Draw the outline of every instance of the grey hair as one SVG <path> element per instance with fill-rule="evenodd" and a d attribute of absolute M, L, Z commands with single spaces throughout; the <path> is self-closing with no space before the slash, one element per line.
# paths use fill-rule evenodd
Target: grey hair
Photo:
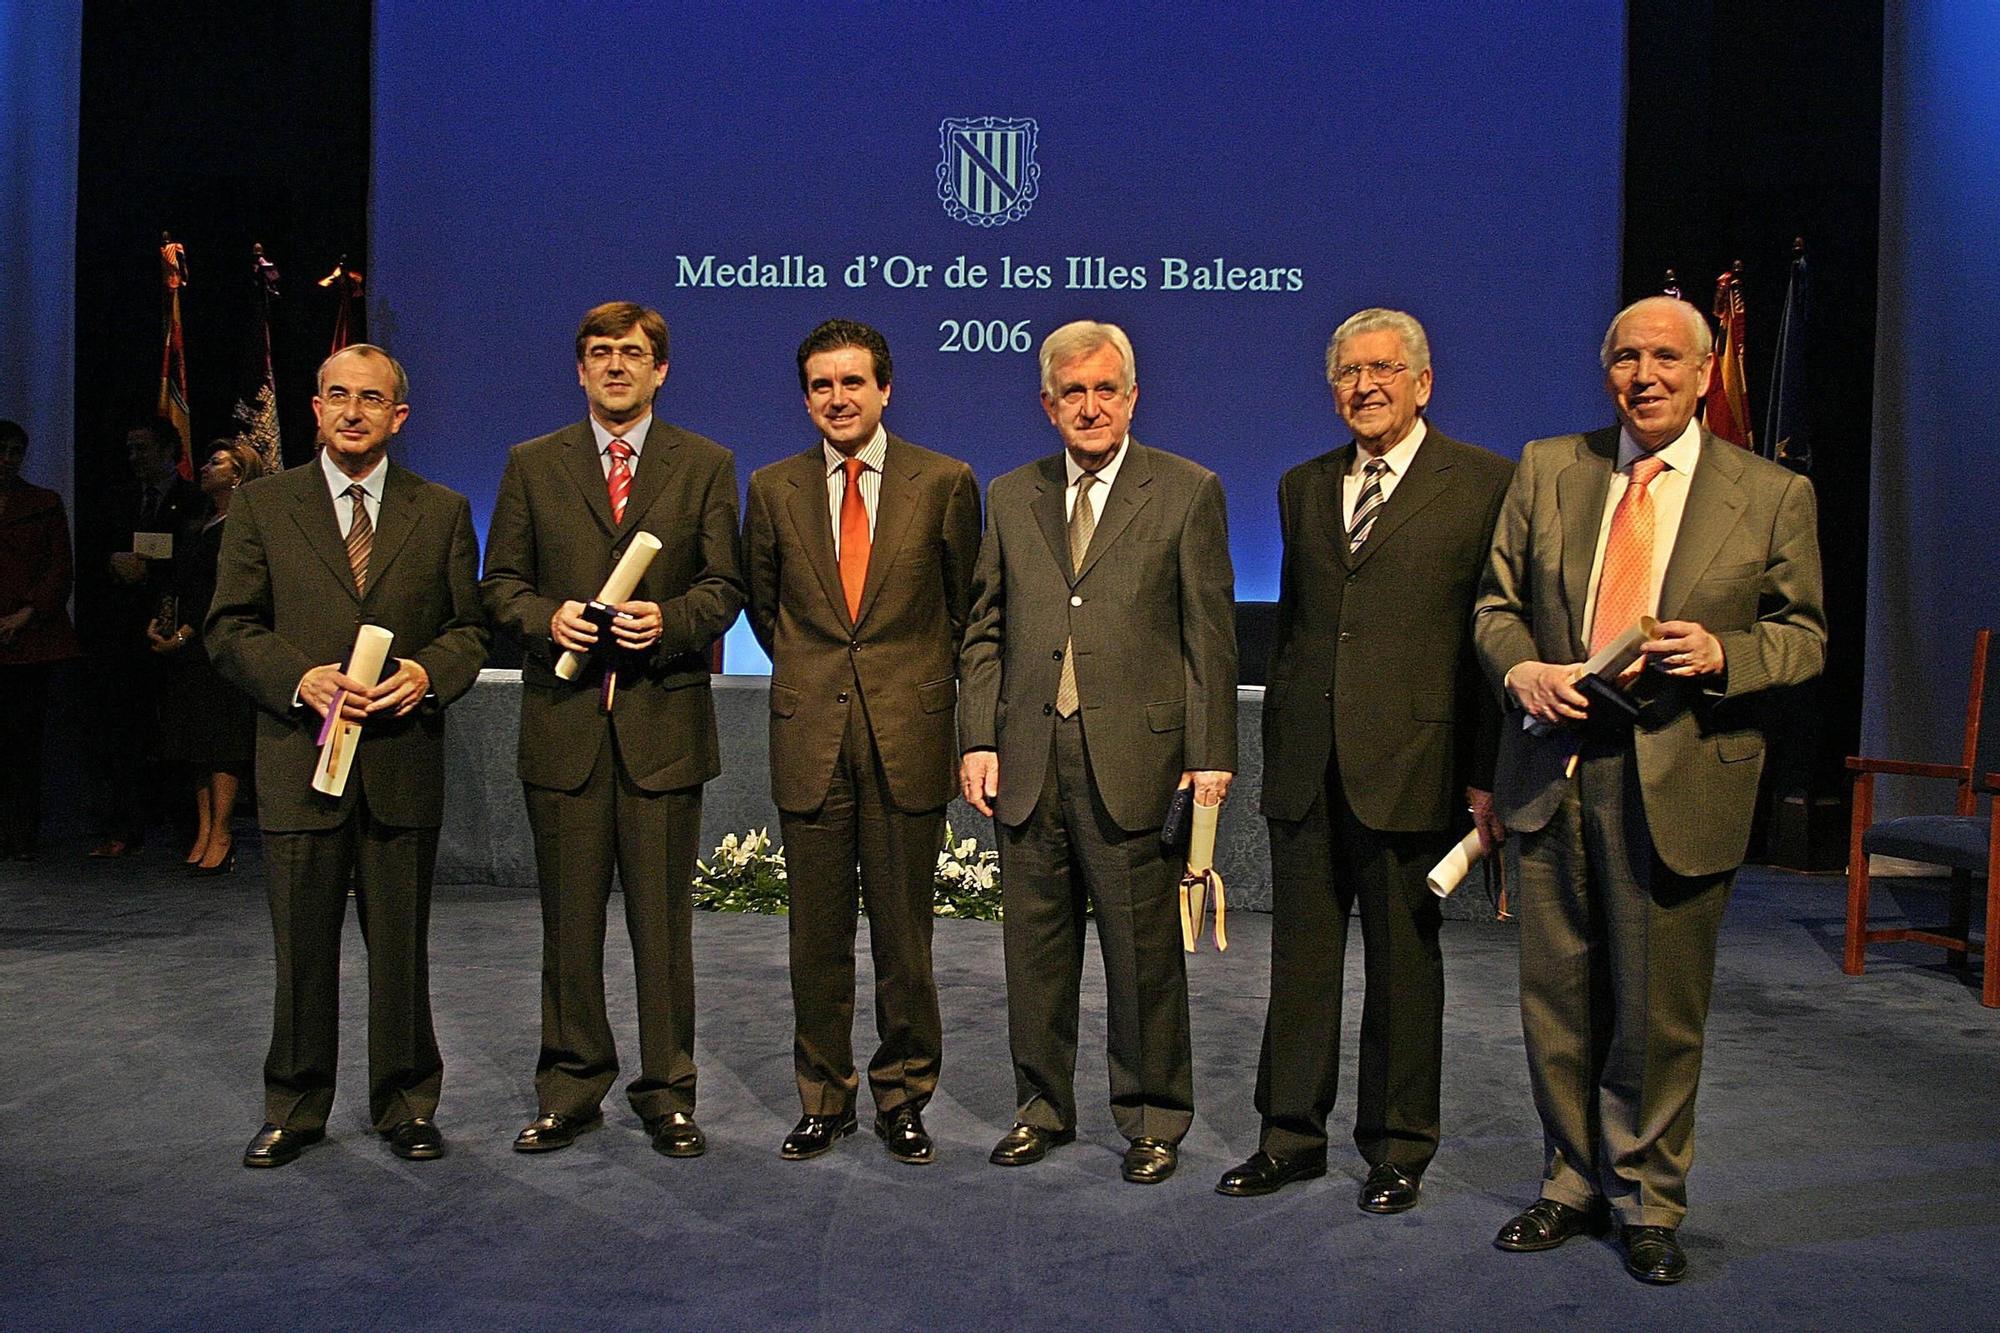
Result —
<path fill-rule="evenodd" d="M 1057 366 L 1091 353 L 1106 345 L 1115 346 L 1122 360 L 1122 390 L 1129 391 L 1136 383 L 1136 360 L 1131 342 L 1123 330 L 1116 325 L 1087 320 L 1079 320 L 1063 325 L 1049 334 L 1042 344 L 1039 354 L 1041 389 L 1052 398 L 1056 396 L 1054 377 Z"/>
<path fill-rule="evenodd" d="M 1706 317 L 1692 304 L 1678 297 L 1658 294 L 1642 298 L 1628 305 L 1617 314 L 1609 325 L 1600 348 L 1600 366 L 1608 371 L 1618 326 L 1630 315 L 1642 308 L 1662 303 L 1673 307 L 1682 312 L 1693 334 L 1696 361 L 1709 356 L 1713 350 L 1714 338 Z"/>
<path fill-rule="evenodd" d="M 403 403 L 408 401 L 409 383 L 408 376 L 399 362 L 385 350 L 377 345 L 365 343 L 354 343 L 346 346 L 328 356 L 320 365 L 316 374 L 316 389 L 323 389 L 327 368 L 342 355 L 355 354 L 379 358 L 387 362 L 392 373 L 394 402 Z"/>
<path fill-rule="evenodd" d="M 1368 333 L 1383 330 L 1393 332 L 1401 339 L 1408 357 L 1412 376 L 1418 375 L 1430 367 L 1430 356 L 1427 336 L 1420 322 L 1405 312 L 1383 308 L 1368 308 L 1355 313 L 1339 325 L 1328 342 L 1325 354 L 1326 373 L 1329 384 L 1333 382 L 1337 359 L 1337 348 L 1341 342 Z"/>

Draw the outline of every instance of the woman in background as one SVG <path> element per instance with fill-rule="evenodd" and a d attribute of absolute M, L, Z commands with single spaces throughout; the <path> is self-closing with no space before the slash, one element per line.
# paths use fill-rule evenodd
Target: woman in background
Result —
<path fill-rule="evenodd" d="M 77 658 L 80 649 L 67 609 L 72 580 L 72 553 L 65 511 L 59 495 L 20 478 L 29 440 L 24 429 L 14 421 L 0 420 L 0 855 L 17 861 L 34 859 L 39 837 L 42 744 L 49 676 L 53 664 Z"/>

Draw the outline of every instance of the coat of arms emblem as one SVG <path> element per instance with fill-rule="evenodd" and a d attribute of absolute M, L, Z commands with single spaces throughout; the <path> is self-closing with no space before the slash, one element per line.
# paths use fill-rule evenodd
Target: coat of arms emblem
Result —
<path fill-rule="evenodd" d="M 1024 217 L 1036 199 L 1040 169 L 1034 159 L 1038 124 L 1033 119 L 975 118 L 945 118 L 940 127 L 941 160 L 937 168 L 938 192 L 947 214 L 972 226 L 999 227 Z"/>

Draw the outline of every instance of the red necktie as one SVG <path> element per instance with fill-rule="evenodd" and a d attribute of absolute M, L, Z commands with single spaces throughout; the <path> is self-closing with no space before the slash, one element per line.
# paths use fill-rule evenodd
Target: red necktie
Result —
<path fill-rule="evenodd" d="M 607 445 L 610 458 L 607 480 L 611 510 L 615 524 L 621 524 L 632 484 L 632 473 L 628 462 L 634 455 L 633 448 L 622 439 L 614 438 Z"/>
<path fill-rule="evenodd" d="M 839 571 L 851 619 L 858 621 L 871 547 L 871 536 L 866 508 L 858 485 L 865 465 L 857 456 L 844 459 L 845 482 L 840 511 L 840 548 L 838 558 Z"/>
<path fill-rule="evenodd" d="M 1633 461 L 1626 489 L 1613 516 L 1601 571 L 1592 627 L 1591 648 L 1592 655 L 1635 623 L 1641 615 L 1651 611 L 1652 569 L 1655 524 L 1653 506 L 1648 490 L 1651 481 L 1665 468 L 1665 462 L 1656 456 L 1649 455 Z"/>

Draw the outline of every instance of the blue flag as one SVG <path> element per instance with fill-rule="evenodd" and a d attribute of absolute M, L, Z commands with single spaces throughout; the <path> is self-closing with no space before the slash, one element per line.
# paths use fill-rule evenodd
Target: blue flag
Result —
<path fill-rule="evenodd" d="M 1806 407 L 1804 366 L 1809 300 L 1809 277 L 1802 238 L 1795 244 L 1784 303 L 1777 331 L 1762 453 L 1800 473 L 1811 472 L 1811 452 Z"/>

